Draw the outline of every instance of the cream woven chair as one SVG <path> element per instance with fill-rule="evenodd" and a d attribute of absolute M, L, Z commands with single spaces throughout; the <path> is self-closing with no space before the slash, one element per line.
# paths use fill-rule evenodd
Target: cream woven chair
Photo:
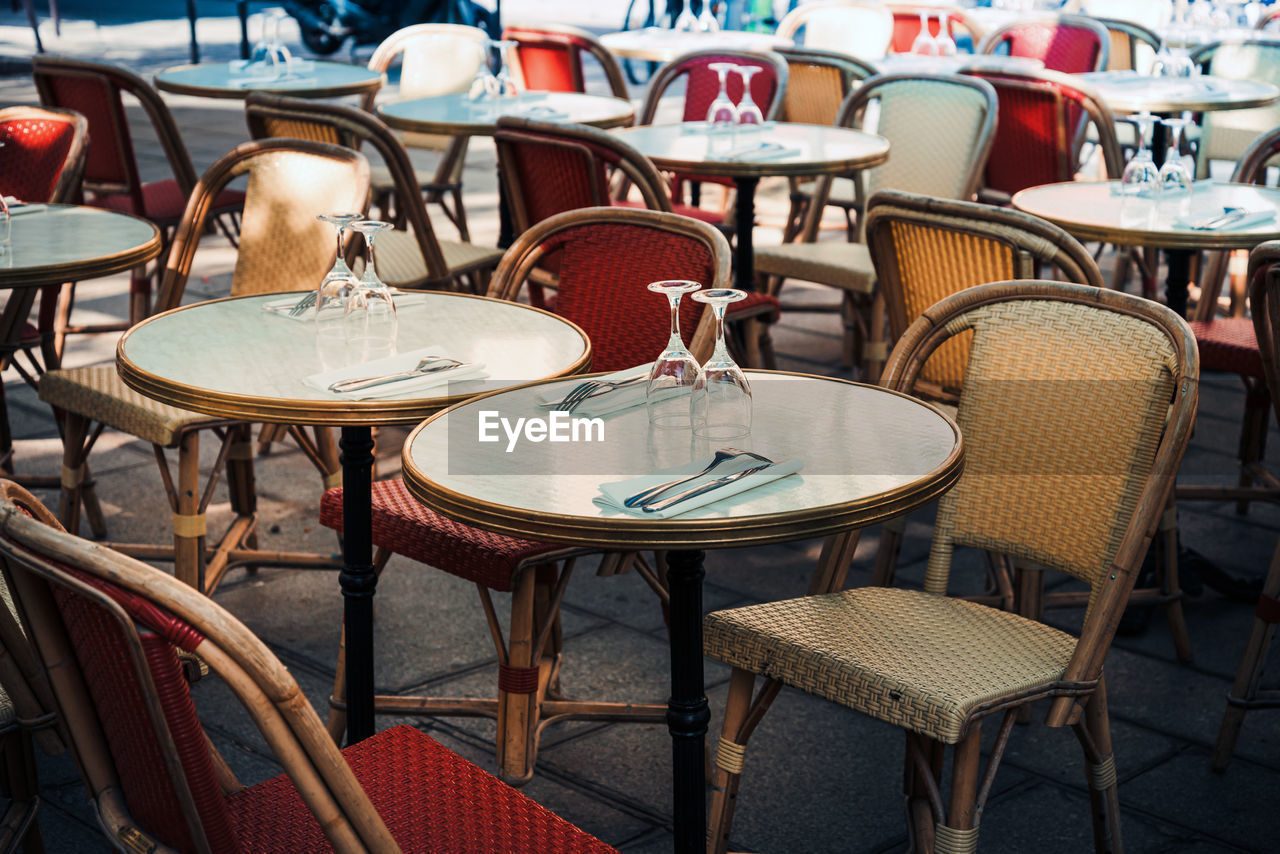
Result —
<path fill-rule="evenodd" d="M 778 36 L 793 39 L 809 48 L 839 51 L 866 60 L 881 59 L 888 51 L 893 38 L 894 21 L 892 13 L 879 2 L 858 2 L 854 0 L 819 0 L 819 2 L 808 2 L 785 15 L 779 23 L 776 32 Z"/>
<path fill-rule="evenodd" d="M 256 548 L 255 501 L 249 425 L 162 405 L 125 385 L 111 364 L 46 372 L 40 384 L 40 398 L 62 414 L 63 462 L 59 518 L 69 531 L 78 531 L 81 502 L 95 537 L 105 537 L 106 527 L 88 471 L 87 457 L 104 426 L 131 434 L 152 445 L 173 513 L 173 548 L 136 544 L 116 544 L 116 548 L 147 559 L 173 560 L 178 579 L 211 593 L 231 564 L 255 561 L 235 555 L 234 550 Z M 280 139 L 242 144 L 213 164 L 196 185 L 169 252 L 155 309 L 157 313 L 179 306 L 200 236 L 207 227 L 213 198 L 233 179 L 248 176 L 239 250 L 231 287 L 232 297 L 264 292 L 312 290 L 334 263 L 333 227 L 316 220 L 317 212 L 366 209 L 369 191 L 369 166 L 360 153 L 323 143 Z M 313 435 L 291 427 L 295 439 L 323 474 L 326 487 L 341 482 L 336 447 L 329 428 L 317 428 Z M 206 510 L 224 466 L 236 518 L 216 546 L 206 549 Z M 212 429 L 222 442 L 203 490 L 200 486 L 199 433 Z M 178 475 L 175 483 L 163 450 L 178 448 Z M 332 566 L 332 562 L 292 555 L 289 564 Z"/>
<path fill-rule="evenodd" d="M 376 117 L 352 107 L 252 92 L 246 99 L 246 120 L 253 138 L 293 137 L 343 145 L 358 150 L 365 142 L 378 153 L 389 171 L 400 220 L 409 227 L 385 231 L 377 239 L 377 270 L 380 278 L 394 287 L 415 289 L 466 289 L 474 293 L 484 293 L 489 275 L 501 259 L 503 251 L 462 241 L 438 240 L 418 190 L 408 153 L 392 131 Z"/>
<path fill-rule="evenodd" d="M 1271 131 L 1280 125 L 1280 105 L 1274 104 L 1250 109 L 1206 112 L 1202 120 L 1197 159 L 1196 178 L 1208 178 L 1211 160 L 1238 161 L 1259 135 Z M 1206 68 L 1206 73 L 1230 79 L 1258 81 L 1280 86 L 1280 43 L 1263 39 L 1238 42 L 1220 42 L 1204 46 L 1193 52 L 1192 61 Z"/>
<path fill-rule="evenodd" d="M 980 286 L 949 297 L 926 311 L 906 333 L 886 368 L 885 387 L 910 393 L 931 353 L 958 333 L 971 332 L 974 340 L 957 418 L 965 440 L 965 473 L 940 502 L 924 591 L 875 586 L 711 613 L 704 621 L 704 650 L 733 668 L 713 784 L 710 848 L 726 850 L 748 739 L 782 684 L 800 688 L 906 730 L 906 791 L 913 850 L 950 854 L 977 850 L 979 817 L 1020 708 L 1041 698 L 1050 700 L 1046 724 L 1072 727 L 1085 751 L 1098 851 L 1122 851 L 1115 764 L 1110 737 L 1102 663 L 1170 490 L 1193 425 L 1197 396 L 1198 360 L 1190 329 L 1167 308 L 1140 298 L 1092 287 L 1046 282 L 1011 282 Z M 1090 584 L 1093 598 L 1079 638 L 1024 617 L 946 596 L 952 555 L 958 545 L 1010 554 L 1017 563 L 1056 567 Z M 996 712 L 1004 712 L 990 760 L 980 775 L 981 727 Z M 941 792 L 942 751 L 955 746 L 949 804 Z M 753 704 L 755 673 L 768 680 Z"/>
<path fill-rule="evenodd" d="M 880 106 L 875 132 L 890 140 L 892 155 L 883 165 L 862 171 L 852 180 L 852 203 L 860 212 L 870 194 L 884 187 L 946 198 L 967 199 L 976 193 L 994 134 L 997 100 L 994 89 L 983 81 L 953 76 L 902 74 L 870 78 L 846 100 L 835 123 L 841 126 L 861 125 L 867 106 L 874 101 Z M 808 204 L 799 242 L 756 248 L 754 265 L 766 293 L 777 295 L 785 278 L 797 278 L 837 288 L 844 292 L 846 364 L 853 365 L 860 341 L 868 337 L 868 312 L 875 281 L 875 271 L 865 244 L 858 242 L 817 242 L 822 215 L 837 179 L 825 175 L 814 184 L 812 201 Z M 862 359 L 883 360 L 883 353 L 863 351 Z M 864 218 L 859 213 L 859 232 Z"/>

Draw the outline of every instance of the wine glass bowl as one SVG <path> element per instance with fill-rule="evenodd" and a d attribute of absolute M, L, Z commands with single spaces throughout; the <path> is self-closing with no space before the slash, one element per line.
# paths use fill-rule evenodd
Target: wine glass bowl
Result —
<path fill-rule="evenodd" d="M 346 229 L 353 223 L 363 218 L 363 214 L 356 212 L 333 212 L 317 215 L 317 219 L 333 225 L 336 231 L 337 245 L 334 265 L 322 280 L 317 289 L 315 304 L 315 320 L 321 323 L 336 316 L 339 320 L 345 312 L 346 304 L 352 288 L 358 280 L 346 263 L 344 256 L 345 238 Z"/>
<path fill-rule="evenodd" d="M 752 418 L 752 400 L 750 386 L 744 374 L 729 354 L 725 340 L 724 315 L 729 304 L 746 298 L 747 293 L 735 289 L 720 288 L 696 291 L 691 295 L 694 300 L 705 304 L 714 312 L 716 324 L 716 344 L 711 358 L 703 366 L 691 396 L 691 419 L 694 437 L 716 441 L 739 438 L 750 434 Z"/>
<path fill-rule="evenodd" d="M 706 120 L 713 130 L 721 130 L 729 128 L 738 121 L 738 111 L 727 90 L 727 74 L 738 67 L 735 63 L 725 62 L 710 63 L 707 67 L 718 74 L 719 80 L 719 92 L 709 107 Z"/>
<path fill-rule="evenodd" d="M 939 27 L 939 32 L 934 41 L 937 55 L 945 57 L 957 56 L 958 48 L 951 34 L 949 13 L 944 10 L 938 13 Z"/>
<path fill-rule="evenodd" d="M 377 277 L 375 241 L 379 233 L 392 227 L 390 223 L 372 220 L 359 220 L 350 224 L 350 228 L 363 236 L 366 249 L 366 262 L 362 277 L 353 285 L 347 300 L 343 321 L 344 336 L 351 361 L 369 361 L 394 353 L 397 328 L 396 312 L 390 289 Z"/>
<path fill-rule="evenodd" d="M 682 10 L 673 22 L 673 29 L 678 32 L 691 33 L 699 32 L 699 22 L 698 17 L 693 14 L 689 4 L 689 0 L 683 0 L 682 5 Z"/>
<path fill-rule="evenodd" d="M 1183 141 L 1186 127 L 1192 122 L 1188 119 L 1180 118 L 1167 118 L 1161 122 L 1170 129 L 1169 144 L 1164 163 L 1158 172 L 1162 194 L 1187 194 L 1191 193 L 1194 177 L 1194 160 L 1188 155 L 1182 155 Z"/>
<path fill-rule="evenodd" d="M 1124 169 L 1121 179 L 1123 194 L 1127 196 L 1151 197 L 1157 195 L 1161 188 L 1160 175 L 1148 146 L 1154 126 L 1159 119 L 1150 113 L 1142 113 L 1130 117 L 1137 131 L 1138 147 L 1135 153 Z"/>
<path fill-rule="evenodd" d="M 520 93 L 520 89 L 511 73 L 510 53 L 518 45 L 517 41 L 504 39 L 491 42 L 498 52 L 498 70 L 496 75 L 497 87 L 497 96 L 501 98 L 517 97 Z"/>
<path fill-rule="evenodd" d="M 700 291 L 702 284 L 686 280 L 664 280 L 647 284 L 648 291 L 665 295 L 669 301 L 670 319 L 670 335 L 665 348 L 655 361 L 650 371 L 646 389 L 646 405 L 651 426 L 662 429 L 687 428 L 691 427 L 691 398 L 702 368 L 682 341 L 679 325 L 679 306 L 683 294 Z"/>
<path fill-rule="evenodd" d="M 761 109 L 754 101 L 751 94 L 751 79 L 757 73 L 763 70 L 760 66 L 740 65 L 733 67 L 742 79 L 743 93 L 736 107 L 737 117 L 737 123 L 741 125 L 751 125 L 758 126 L 763 124 L 764 119 Z"/>
<path fill-rule="evenodd" d="M 929 13 L 925 10 L 920 10 L 920 29 L 911 46 L 910 53 L 918 55 L 931 56 L 937 55 L 937 44 L 929 31 Z"/>

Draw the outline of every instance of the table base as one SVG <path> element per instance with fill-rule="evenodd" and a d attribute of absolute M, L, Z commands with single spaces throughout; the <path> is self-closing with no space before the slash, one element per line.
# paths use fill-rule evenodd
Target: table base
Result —
<path fill-rule="evenodd" d="M 667 554 L 670 613 L 671 696 L 668 703 L 667 720 L 673 749 L 673 830 L 676 852 L 700 852 L 706 849 L 706 820 L 705 741 L 710 715 L 704 688 L 702 641 L 702 584 L 705 573 L 703 565 L 704 553 L 699 550 L 673 550 Z"/>
<path fill-rule="evenodd" d="M 373 601 L 377 580 L 372 560 L 371 519 L 371 484 L 374 445 L 370 426 L 342 426 L 340 445 L 343 474 L 343 568 L 338 577 L 344 600 L 347 694 L 347 744 L 354 744 L 374 734 L 374 676 Z"/>
<path fill-rule="evenodd" d="M 759 179 L 755 177 L 740 177 L 735 179 L 737 194 L 735 209 L 736 248 L 735 257 L 735 287 L 746 292 L 755 290 L 753 234 L 755 214 L 755 194 Z"/>

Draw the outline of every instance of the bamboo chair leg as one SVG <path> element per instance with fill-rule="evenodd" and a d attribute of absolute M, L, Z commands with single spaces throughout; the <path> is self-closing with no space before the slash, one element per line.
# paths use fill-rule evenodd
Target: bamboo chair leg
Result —
<path fill-rule="evenodd" d="M 175 575 L 179 580 L 198 590 L 204 590 L 204 549 L 205 539 L 204 526 L 205 518 L 199 509 L 200 490 L 199 485 L 199 431 L 191 430 L 182 436 L 179 447 L 178 478 L 174 511 L 174 553 Z"/>
<path fill-rule="evenodd" d="M 237 517 L 253 517 L 256 513 L 256 482 L 254 468 L 254 454 L 250 425 L 244 424 L 230 427 L 232 434 L 229 440 L 230 446 L 227 451 L 226 472 L 231 508 Z M 244 539 L 244 547 L 257 550 L 259 544 L 256 526 Z M 244 568 L 250 575 L 258 572 L 258 565 L 248 564 Z"/>
<path fill-rule="evenodd" d="M 345 624 L 341 630 L 340 641 L 335 668 L 334 684 L 330 700 L 330 708 L 326 728 L 336 744 L 340 746 L 346 731 L 347 717 L 345 709 L 346 689 L 345 656 Z M 374 556 L 373 566 L 375 578 L 379 578 L 392 554 L 389 550 L 379 547 Z"/>
<path fill-rule="evenodd" d="M 99 500 L 96 493 L 96 482 L 92 475 L 89 464 L 86 460 L 82 465 L 83 473 L 80 488 L 80 501 L 84 509 L 85 517 L 93 537 L 100 540 L 107 538 L 107 527 L 104 514 Z"/>
<path fill-rule="evenodd" d="M 876 555 L 871 582 L 871 586 L 887 587 L 893 584 L 896 567 L 906 525 L 907 517 L 901 516 L 889 520 L 882 524 L 881 536 Z"/>
<path fill-rule="evenodd" d="M 532 772 L 532 733 L 538 718 L 538 668 L 534 660 L 536 567 L 530 567 L 520 574 L 513 587 L 511 597 L 511 614 L 508 644 L 508 659 L 505 666 L 500 665 L 498 692 L 497 740 L 497 762 L 500 776 L 509 782 L 527 780 Z"/>
<path fill-rule="evenodd" d="M 40 799 L 35 758 L 30 733 L 17 729 L 5 736 L 2 741 L 4 786 L 5 792 L 11 801 L 0 823 L 0 851 L 16 851 L 20 843 L 24 854 L 44 854 L 45 849 L 37 822 Z"/>
<path fill-rule="evenodd" d="M 1189 664 L 1193 659 L 1193 650 L 1183 609 L 1179 575 L 1178 526 L 1175 498 L 1171 492 L 1160 526 L 1159 549 L 1161 594 L 1167 599 L 1165 604 L 1166 616 L 1177 656 L 1182 664 Z"/>
<path fill-rule="evenodd" d="M 908 851 L 912 854 L 931 854 L 934 849 L 936 827 L 944 822 L 945 816 L 939 788 L 944 758 L 943 744 L 906 730 L 905 733 L 904 801 L 909 839 Z"/>
<path fill-rule="evenodd" d="M 843 290 L 841 311 L 843 320 L 843 335 L 841 361 L 842 367 L 852 368 L 855 363 L 859 344 L 856 328 L 856 315 L 857 309 L 852 292 Z"/>
<path fill-rule="evenodd" d="M 1086 706 L 1083 721 L 1073 726 L 1084 750 L 1089 784 L 1096 854 L 1123 854 L 1117 777 L 1112 748 L 1104 678 L 1099 680 L 1098 686 Z"/>
<path fill-rule="evenodd" d="M 1230 762 L 1248 704 L 1255 698 L 1264 666 L 1267 650 L 1277 623 L 1280 619 L 1280 570 L 1280 543 L 1277 544 L 1256 609 L 1249 637 L 1231 690 L 1227 699 L 1227 705 L 1212 758 L 1211 766 L 1215 772 L 1224 772 Z"/>
<path fill-rule="evenodd" d="M 745 748 L 745 739 L 741 733 L 750 708 L 755 679 L 755 673 L 734 667 L 731 676 L 724 720 L 711 781 L 712 791 L 708 820 L 708 854 L 724 854 L 727 848 L 742 770 L 742 761 Z"/>
<path fill-rule="evenodd" d="M 1043 620 L 1043 570 L 1026 566 L 1014 560 L 1015 600 L 1016 611 L 1019 615 L 1038 622 Z M 1018 722 L 1024 724 L 1031 722 L 1031 704 L 1024 704 L 1018 708 Z"/>
<path fill-rule="evenodd" d="M 978 806 L 979 778 L 981 763 L 981 722 L 974 722 L 968 733 L 954 748 L 950 801 L 946 824 L 935 828 L 934 854 L 966 854 L 976 850 L 979 810 Z"/>
<path fill-rule="evenodd" d="M 863 381 L 869 383 L 878 383 L 887 356 L 886 325 L 886 307 L 882 289 L 877 287 L 873 295 L 869 313 L 867 343 L 863 349 Z"/>
<path fill-rule="evenodd" d="M 1249 472 L 1250 466 L 1261 461 L 1264 455 L 1271 403 L 1270 395 L 1265 382 L 1255 379 L 1246 379 L 1246 399 L 1239 451 L 1239 456 L 1241 468 L 1238 480 L 1239 487 L 1248 487 L 1254 482 Z M 1241 515 L 1248 514 L 1249 499 L 1242 499 L 1237 502 L 1237 513 Z"/>
<path fill-rule="evenodd" d="M 82 485 L 85 472 L 84 457 L 84 447 L 88 436 L 89 420 L 79 415 L 68 412 L 64 415 L 63 438 L 63 457 L 58 518 L 63 527 L 73 534 L 78 533 Z"/>

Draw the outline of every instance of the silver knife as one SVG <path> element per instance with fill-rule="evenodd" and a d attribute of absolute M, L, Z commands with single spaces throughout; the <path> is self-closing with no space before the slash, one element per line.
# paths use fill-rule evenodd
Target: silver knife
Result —
<path fill-rule="evenodd" d="M 719 488 L 730 483 L 773 466 L 776 463 L 766 463 L 708 481 L 663 500 L 646 504 L 641 507 L 642 511 L 648 513 L 660 512 L 678 503 Z"/>

